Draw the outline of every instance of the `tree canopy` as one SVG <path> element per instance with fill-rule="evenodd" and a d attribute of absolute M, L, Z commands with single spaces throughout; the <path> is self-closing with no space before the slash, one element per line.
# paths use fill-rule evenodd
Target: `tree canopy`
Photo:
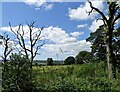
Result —
<path fill-rule="evenodd" d="M 64 61 L 65 66 L 66 65 L 70 65 L 75 63 L 75 58 L 72 56 L 67 57 Z"/>
<path fill-rule="evenodd" d="M 80 51 L 78 55 L 76 55 L 75 60 L 77 64 L 81 64 L 90 62 L 93 58 L 93 56 L 91 52 L 85 51 Z"/>
<path fill-rule="evenodd" d="M 105 36 L 104 40 L 105 40 L 106 49 L 107 63 L 108 61 L 107 65 L 108 63 L 109 78 L 112 79 L 114 78 L 115 80 L 116 76 L 116 67 L 117 61 L 115 57 L 113 46 L 113 32 L 115 28 L 116 27 L 114 27 L 116 23 L 120 17 L 120 7 L 117 2 L 118 1 L 114 2 L 110 1 L 111 0 L 106 1 L 107 5 L 108 5 L 107 10 L 107 15 L 102 11 L 99 9 L 93 6 L 92 2 L 89 0 L 87 1 L 89 2 L 91 9 L 92 10 L 88 12 L 89 16 L 93 11 L 95 11 L 102 17 L 100 18 L 103 22 L 104 24 L 104 30 Z"/>

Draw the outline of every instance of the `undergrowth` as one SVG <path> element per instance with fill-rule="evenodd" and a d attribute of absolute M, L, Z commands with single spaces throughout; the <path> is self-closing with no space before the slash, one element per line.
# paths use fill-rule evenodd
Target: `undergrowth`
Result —
<path fill-rule="evenodd" d="M 117 73 L 117 79 L 115 80 L 109 80 L 108 77 L 108 73 L 107 66 L 104 62 L 101 62 L 97 63 L 90 63 L 79 65 L 71 65 L 53 66 L 35 66 L 33 67 L 34 75 L 34 81 L 36 85 L 35 92 L 91 92 L 95 91 L 102 92 L 120 92 L 120 74 Z"/>

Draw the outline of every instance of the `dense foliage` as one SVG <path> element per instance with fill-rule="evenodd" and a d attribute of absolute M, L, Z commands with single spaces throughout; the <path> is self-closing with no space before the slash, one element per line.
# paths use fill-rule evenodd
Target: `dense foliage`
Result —
<path fill-rule="evenodd" d="M 4 63 L 3 65 L 3 69 L 2 73 L 3 72 L 2 76 L 3 84 L 2 82 L 3 92 L 29 92 L 31 91 L 33 86 L 32 83 L 32 71 L 30 67 L 30 61 L 24 56 L 19 55 L 15 54 L 12 54 L 10 57 L 10 61 Z"/>
<path fill-rule="evenodd" d="M 88 41 L 92 44 L 91 47 L 92 50 L 90 51 L 95 55 L 96 59 L 100 60 L 104 60 L 102 61 L 106 60 L 106 52 L 105 37 L 105 31 L 104 33 L 105 30 L 103 25 L 101 26 L 94 32 L 90 33 L 90 37 L 89 37 L 85 40 Z M 120 46 L 120 41 L 119 36 L 120 38 L 120 31 L 119 33 L 120 29 L 120 28 L 116 28 L 118 29 L 114 30 L 113 35 L 113 40 L 112 38 L 113 44 L 112 43 L 113 47 L 113 50 L 116 57 L 117 58 L 120 54 L 120 48 L 119 50 Z"/>
<path fill-rule="evenodd" d="M 80 51 L 79 54 L 74 58 L 77 60 L 75 60 L 77 64 L 81 64 L 91 62 L 89 61 L 93 60 L 93 56 L 91 52 L 85 51 Z"/>
<path fill-rule="evenodd" d="M 103 31 L 105 31 L 101 34 L 106 36 L 103 37 L 106 47 L 106 51 L 107 63 L 109 74 L 109 78 L 112 79 L 116 79 L 116 72 L 117 60 L 115 56 L 113 44 L 114 44 L 113 40 L 115 37 L 113 36 L 114 32 L 114 30 L 118 28 L 119 27 L 115 25 L 116 23 L 120 18 L 120 6 L 118 0 L 114 2 L 113 2 L 110 0 L 106 1 L 106 0 L 105 1 L 107 5 L 107 9 L 106 13 L 93 5 L 93 3 L 89 0 L 87 1 L 89 2 L 91 9 L 92 10 L 88 12 L 89 16 L 93 11 L 96 11 L 100 16 L 101 17 L 95 20 L 101 19 L 103 22 L 103 26 L 104 24 L 103 29 L 104 27 Z M 117 49 L 116 46 L 115 49 Z M 95 29 L 94 31 L 96 31 Z M 117 40 L 119 40 L 118 38 Z"/>
<path fill-rule="evenodd" d="M 52 58 L 48 58 L 47 61 L 47 65 L 53 65 L 53 59 Z"/>
<path fill-rule="evenodd" d="M 106 60 L 106 51 L 105 38 L 104 30 L 104 26 L 103 25 L 101 26 L 94 32 L 90 33 L 90 37 L 89 37 L 85 40 L 88 41 L 92 44 L 91 47 L 91 51 L 95 56 L 97 60 L 104 60 L 102 61 Z"/>
<path fill-rule="evenodd" d="M 106 61 L 106 50 L 105 39 L 104 26 L 103 25 L 99 27 L 96 31 L 91 33 L 90 36 L 91 37 L 89 37 L 85 40 L 91 42 L 92 46 L 91 47 L 92 50 L 91 50 L 93 54 L 94 54 L 96 59 L 102 61 L 100 60 Z M 119 33 L 120 29 L 120 28 L 116 28 L 118 29 L 114 30 L 113 35 L 113 40 L 112 38 L 113 44 L 112 42 L 113 47 L 113 51 L 117 61 L 117 66 L 120 70 L 120 58 L 119 60 L 120 54 L 120 48 L 119 50 L 120 46 L 120 38 L 119 40 L 120 36 L 120 31 Z"/>
<path fill-rule="evenodd" d="M 72 65 L 54 66 L 49 66 L 33 67 L 34 75 L 35 75 L 34 79 L 36 83 L 36 88 L 35 92 L 91 92 L 95 91 L 100 92 L 120 92 L 120 74 L 117 73 L 117 81 L 115 80 L 109 80 L 108 77 L 108 73 L 106 63 L 102 62 L 96 63 L 96 62 L 94 63 L 89 63 L 78 65 Z"/>
<path fill-rule="evenodd" d="M 67 57 L 64 61 L 65 66 L 66 65 L 70 65 L 75 63 L 75 58 L 72 56 Z"/>

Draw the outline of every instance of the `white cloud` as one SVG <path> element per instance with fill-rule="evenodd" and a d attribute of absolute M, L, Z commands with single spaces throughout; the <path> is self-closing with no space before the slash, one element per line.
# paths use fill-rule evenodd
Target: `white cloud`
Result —
<path fill-rule="evenodd" d="M 64 32 L 66 31 L 61 28 L 57 27 L 49 26 L 48 28 L 44 28 L 43 32 L 42 30 L 42 37 L 43 35 L 44 39 L 47 39 L 51 41 L 51 42 L 58 43 L 64 43 L 75 42 L 77 39 L 73 37 L 70 37 L 68 33 Z"/>
<path fill-rule="evenodd" d="M 56 53 L 58 53 L 65 58 L 71 54 L 74 56 L 79 53 L 79 51 L 85 50 L 90 51 L 90 43 L 85 41 L 86 40 L 77 40 L 77 38 L 75 38 L 82 34 L 84 33 L 80 32 L 75 32 L 68 34 L 70 33 L 66 33 L 66 31 L 59 27 L 50 26 L 46 28 L 43 29 L 45 30 L 43 30 L 41 35 L 43 38 L 42 37 L 43 41 L 45 38 L 48 42 L 49 41 L 51 42 L 47 43 L 41 47 L 42 51 L 41 54 L 44 54 L 45 52 L 45 56 L 48 57 L 50 56 L 48 55 L 54 55 L 54 57 Z M 2 30 L 7 31 L 11 32 L 10 31 L 9 27 L 3 27 L 1 28 L 0 29 Z M 24 24 L 23 29 L 28 31 L 27 25 L 26 27 Z M 12 28 L 14 29 L 14 30 L 18 28 L 18 26 Z M 63 54 L 60 50 L 60 47 L 63 51 Z M 26 35 L 27 36 L 29 35 L 27 31 L 27 34 L 25 31 Z M 38 28 L 34 28 L 35 31 Z M 71 36 L 72 34 L 72 38 Z"/>
<path fill-rule="evenodd" d="M 87 27 L 87 24 L 80 24 L 82 25 L 78 25 L 77 28 L 82 28 Z"/>
<path fill-rule="evenodd" d="M 35 10 L 39 10 L 42 6 L 45 10 L 51 10 L 53 8 L 53 4 L 49 4 L 45 1 L 47 0 L 26 0 L 23 2 L 31 6 L 35 6 Z"/>
<path fill-rule="evenodd" d="M 95 32 L 99 27 L 99 26 L 103 25 L 103 21 L 101 20 L 97 20 L 99 21 L 94 20 L 92 23 L 92 24 L 89 29 L 93 32 Z"/>
<path fill-rule="evenodd" d="M 23 25 L 24 32 L 24 37 L 25 39 L 30 37 L 28 36 L 30 35 L 29 32 L 30 31 L 28 26 L 27 25 Z M 4 31 L 11 32 L 10 27 L 1 27 L 0 30 Z M 17 31 L 19 27 L 20 26 L 14 26 L 16 27 L 12 27 L 12 29 L 16 34 L 17 32 Z M 33 30 L 33 34 L 35 32 L 39 32 L 38 28 L 35 28 L 34 26 Z M 21 35 L 23 33 L 22 30 L 22 26 L 19 32 L 20 32 Z"/>
<path fill-rule="evenodd" d="M 0 30 L 6 31 L 10 31 L 10 27 L 1 27 Z M 17 26 L 16 28 L 18 28 Z"/>
<path fill-rule="evenodd" d="M 48 5 L 45 4 L 44 6 L 45 10 L 51 10 L 53 8 L 53 4 L 46 4 Z"/>
<path fill-rule="evenodd" d="M 72 42 L 72 43 L 58 44 L 45 44 L 42 48 L 45 50 L 46 54 L 49 54 L 47 55 L 51 54 L 55 55 L 57 53 L 64 55 L 64 57 L 66 57 L 72 54 L 74 56 L 75 56 L 80 52 L 78 51 L 82 51 L 85 50 L 90 51 L 90 43 L 85 41 L 86 40 L 82 40 L 80 41 Z M 60 49 L 62 49 L 62 53 L 61 50 Z"/>
<path fill-rule="evenodd" d="M 29 5 L 33 5 L 37 7 L 39 7 L 43 5 L 46 1 L 47 0 L 24 0 L 25 3 Z"/>
<path fill-rule="evenodd" d="M 70 35 L 66 33 L 65 30 L 62 29 L 62 28 L 50 26 L 46 28 L 43 29 L 45 30 L 42 30 L 42 35 L 41 33 L 42 39 L 47 39 L 51 41 L 51 42 L 58 43 L 63 43 L 68 41 L 68 42 L 72 41 L 76 41 L 78 39 L 68 36 Z M 29 27 L 27 25 L 23 25 L 24 32 L 24 36 L 25 40 L 27 38 L 29 38 Z M 5 31 L 11 32 L 10 29 L 10 27 L 1 27 L 0 30 Z M 20 26 L 16 26 L 11 28 L 17 33 L 18 32 L 14 30 L 18 30 L 18 27 Z M 38 28 L 33 28 L 33 33 L 39 31 Z M 22 29 L 21 27 L 20 33 L 22 34 Z"/>
<path fill-rule="evenodd" d="M 88 2 L 85 2 L 84 6 L 83 4 L 78 7 L 75 9 L 73 9 L 69 8 L 68 11 L 68 15 L 71 20 L 82 20 L 93 19 L 97 14 L 97 12 L 93 11 L 89 16 L 88 13 L 85 12 L 88 11 L 86 12 L 90 11 L 91 10 L 90 5 Z M 92 1 L 93 6 L 99 8 L 97 9 L 103 10 L 104 6 L 102 0 L 97 1 L 99 0 L 95 1 Z"/>
<path fill-rule="evenodd" d="M 69 34 L 72 35 L 74 37 L 78 37 L 83 34 L 85 33 L 83 32 L 73 32 Z"/>

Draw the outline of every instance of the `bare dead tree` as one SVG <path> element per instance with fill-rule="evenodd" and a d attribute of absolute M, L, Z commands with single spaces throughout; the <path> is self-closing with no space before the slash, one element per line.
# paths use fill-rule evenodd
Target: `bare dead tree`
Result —
<path fill-rule="evenodd" d="M 91 1 L 88 0 L 89 3 L 91 8 L 91 11 L 87 12 L 89 16 L 93 11 L 94 10 L 99 14 L 101 15 L 101 21 L 102 19 L 104 24 L 106 35 L 106 45 L 107 59 L 108 68 L 109 74 L 109 78 L 111 79 L 116 78 L 116 61 L 115 56 L 113 52 L 112 41 L 112 36 L 114 28 L 114 26 L 116 22 L 120 17 L 120 6 L 118 6 L 117 2 L 113 2 L 108 0 L 106 3 L 108 4 L 108 19 L 105 15 L 104 12 L 103 12 L 99 9 L 93 6 Z"/>
<path fill-rule="evenodd" d="M 3 36 L 3 40 L 2 38 L 3 42 L 2 44 L 4 48 L 2 59 L 3 57 L 3 62 L 6 62 L 9 55 L 13 50 L 15 48 L 12 47 L 12 43 L 10 41 L 10 37 L 9 39 L 8 35 L 4 35 L 6 36 Z"/>
<path fill-rule="evenodd" d="M 28 29 L 29 30 L 24 30 L 24 29 L 23 25 L 20 24 L 17 30 L 13 30 L 13 29 L 10 23 L 9 22 L 10 28 L 10 29 L 12 32 L 16 37 L 18 41 L 19 46 L 23 49 L 22 50 L 25 54 L 28 59 L 30 54 L 30 56 L 31 66 L 30 66 L 32 70 L 32 65 L 33 61 L 37 54 L 39 54 L 38 51 L 41 47 L 42 46 L 45 44 L 43 40 L 42 44 L 38 43 L 41 39 L 42 38 L 41 33 L 41 32 L 43 29 L 44 28 L 39 28 L 37 27 L 36 29 L 35 25 L 34 27 L 35 21 L 34 21 L 30 23 L 27 23 Z M 29 43 L 30 48 L 26 47 L 29 45 L 27 45 L 28 43 L 25 41 L 26 39 L 29 40 L 30 43 Z M 26 34 L 30 34 L 28 35 L 26 37 Z M 28 33 L 25 33 L 26 32 Z"/>

